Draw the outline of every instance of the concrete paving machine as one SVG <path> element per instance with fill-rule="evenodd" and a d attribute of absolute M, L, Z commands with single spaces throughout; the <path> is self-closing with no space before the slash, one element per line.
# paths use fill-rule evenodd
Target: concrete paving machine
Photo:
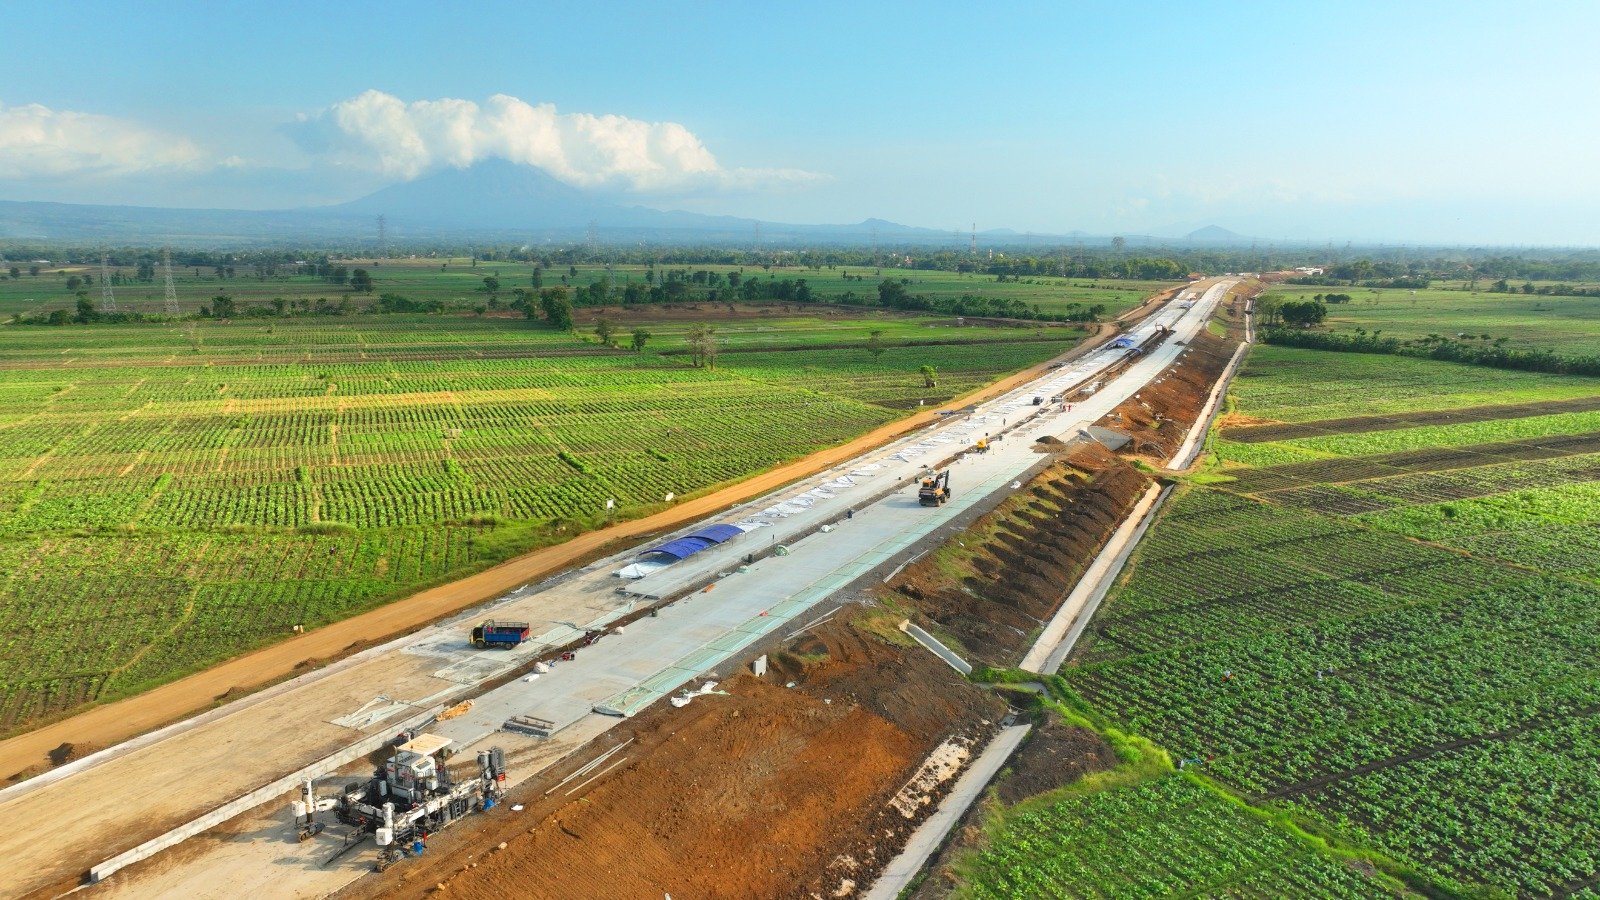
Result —
<path fill-rule="evenodd" d="M 928 507 L 933 507 L 941 505 L 948 501 L 951 495 L 950 482 L 950 472 L 948 469 L 942 472 L 931 474 L 923 478 L 918 493 L 919 504 Z"/>
<path fill-rule="evenodd" d="M 467 815 L 492 808 L 505 791 L 506 768 L 503 751 L 497 747 L 477 753 L 478 776 L 455 782 L 444 764 L 451 741 L 447 738 L 423 733 L 400 745 L 393 756 L 366 781 L 349 784 L 339 796 L 317 798 L 310 780 L 305 781 L 303 798 L 292 803 L 301 842 L 323 832 L 325 825 L 315 819 L 316 813 L 334 810 L 338 821 L 353 828 L 335 859 L 372 834 L 380 854 L 374 868 L 381 872 L 408 854 L 421 854 L 425 849 L 427 837 Z"/>

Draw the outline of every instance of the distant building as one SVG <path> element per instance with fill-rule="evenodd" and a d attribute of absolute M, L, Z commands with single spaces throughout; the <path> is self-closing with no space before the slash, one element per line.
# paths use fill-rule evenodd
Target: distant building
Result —
<path fill-rule="evenodd" d="M 1324 274 L 1325 270 L 1321 267 L 1316 267 L 1305 266 L 1301 267 L 1296 267 L 1295 271 L 1303 275 L 1312 276 L 1319 276 Z"/>

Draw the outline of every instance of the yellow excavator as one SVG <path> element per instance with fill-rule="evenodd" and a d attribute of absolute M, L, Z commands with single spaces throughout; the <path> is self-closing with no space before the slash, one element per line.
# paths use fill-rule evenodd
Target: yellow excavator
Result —
<path fill-rule="evenodd" d="M 949 469 L 923 478 L 918 493 L 919 504 L 926 507 L 933 507 L 941 505 L 948 501 L 951 495 Z"/>
<path fill-rule="evenodd" d="M 974 452 L 982 454 L 989 452 L 989 439 L 985 436 L 977 441 L 974 448 Z"/>

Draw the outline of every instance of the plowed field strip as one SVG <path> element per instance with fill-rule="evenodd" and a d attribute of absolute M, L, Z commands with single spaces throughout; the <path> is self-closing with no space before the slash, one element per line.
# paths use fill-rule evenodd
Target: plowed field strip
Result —
<path fill-rule="evenodd" d="M 1362 433 L 1423 426 L 1532 417 L 1551 414 L 1600 410 L 1600 395 L 1596 396 L 1530 403 L 1489 405 L 1446 411 L 1429 411 L 1378 416 L 1361 416 L 1301 423 L 1258 425 L 1225 430 L 1225 436 L 1230 440 L 1245 443 L 1272 442 L 1337 434 Z"/>

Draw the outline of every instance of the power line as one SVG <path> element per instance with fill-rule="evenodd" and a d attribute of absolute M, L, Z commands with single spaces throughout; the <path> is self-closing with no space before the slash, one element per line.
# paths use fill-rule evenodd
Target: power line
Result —
<path fill-rule="evenodd" d="M 165 290 L 164 311 L 170 315 L 178 315 L 180 311 L 173 278 L 169 249 L 163 249 L 162 258 L 164 273 Z"/>
<path fill-rule="evenodd" d="M 112 314 L 117 312 L 117 307 L 113 291 L 109 270 L 108 256 L 103 254 L 101 262 L 101 286 L 102 286 L 100 307 L 99 311 L 104 314 Z"/>

